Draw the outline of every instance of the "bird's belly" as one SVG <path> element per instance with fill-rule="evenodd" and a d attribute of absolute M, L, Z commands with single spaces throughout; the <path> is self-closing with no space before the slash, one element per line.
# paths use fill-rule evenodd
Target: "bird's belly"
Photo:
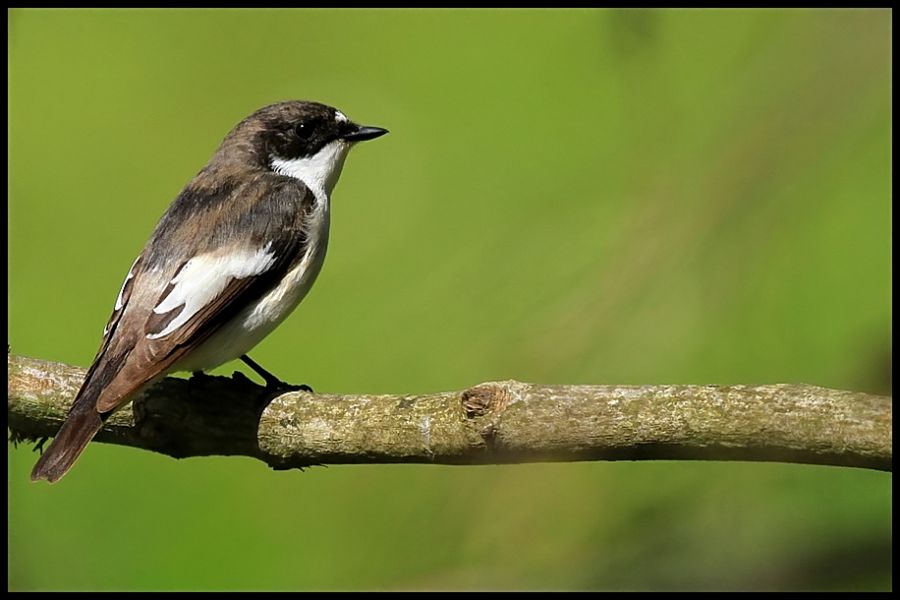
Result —
<path fill-rule="evenodd" d="M 239 313 L 177 364 L 173 370 L 182 371 L 196 371 L 212 369 L 246 354 L 277 327 L 296 307 L 309 291 L 322 267 L 327 244 L 327 233 L 312 243 L 301 261 L 289 271 L 279 284 L 256 302 Z"/>

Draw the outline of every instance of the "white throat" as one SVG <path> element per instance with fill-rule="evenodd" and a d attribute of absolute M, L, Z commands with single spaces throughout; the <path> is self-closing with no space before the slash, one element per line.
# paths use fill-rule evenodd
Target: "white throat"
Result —
<path fill-rule="evenodd" d="M 341 173 L 343 165 L 351 144 L 343 140 L 336 140 L 327 144 L 317 153 L 311 157 L 295 159 L 284 159 L 272 156 L 271 161 L 271 167 L 275 172 L 301 180 L 315 195 L 317 200 L 321 201 L 329 197 Z"/>

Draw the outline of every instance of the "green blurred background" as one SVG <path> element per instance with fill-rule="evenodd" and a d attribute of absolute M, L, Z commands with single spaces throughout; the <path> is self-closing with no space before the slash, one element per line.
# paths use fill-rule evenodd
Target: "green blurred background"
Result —
<path fill-rule="evenodd" d="M 805 383 L 890 394 L 891 381 L 891 13 L 885 10 L 699 11 L 527 10 L 13 10 L 8 13 L 9 285 L 8 339 L 14 353 L 88 366 L 121 280 L 164 209 L 236 122 L 263 104 L 297 97 L 334 104 L 358 121 L 388 127 L 392 134 L 353 151 L 333 198 L 332 244 L 320 280 L 296 313 L 254 351 L 254 357 L 283 378 L 330 392 L 428 392 L 506 378 L 559 383 Z M 265 589 L 889 589 L 891 585 L 891 474 L 860 470 L 780 464 L 675 462 L 546 464 L 476 467 L 346 466 L 277 473 L 248 458 L 198 458 L 180 461 L 139 450 L 95 444 L 66 479 L 54 486 L 30 484 L 27 474 L 37 456 L 26 446 L 8 447 L 9 589 Z"/>

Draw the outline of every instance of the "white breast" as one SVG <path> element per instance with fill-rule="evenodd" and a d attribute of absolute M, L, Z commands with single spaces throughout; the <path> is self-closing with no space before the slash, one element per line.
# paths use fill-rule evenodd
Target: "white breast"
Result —
<path fill-rule="evenodd" d="M 292 312 L 310 289 L 322 267 L 327 249 L 330 219 L 330 203 L 327 197 L 322 201 L 317 203 L 308 228 L 308 245 L 303 257 L 297 265 L 293 267 L 275 288 L 267 294 L 256 304 L 245 311 L 244 327 L 249 330 L 267 329 L 266 334 Z"/>
<path fill-rule="evenodd" d="M 303 257 L 272 290 L 255 303 L 242 311 L 178 364 L 176 369 L 193 371 L 210 369 L 237 358 L 248 352 L 279 325 L 296 307 L 309 291 L 322 267 L 327 249 L 330 220 L 330 194 L 338 179 L 350 145 L 341 140 L 327 145 L 317 154 L 308 158 L 288 161 L 275 158 L 272 162 L 273 169 L 280 173 L 302 180 L 315 196 L 315 206 L 306 229 L 308 243 Z"/>

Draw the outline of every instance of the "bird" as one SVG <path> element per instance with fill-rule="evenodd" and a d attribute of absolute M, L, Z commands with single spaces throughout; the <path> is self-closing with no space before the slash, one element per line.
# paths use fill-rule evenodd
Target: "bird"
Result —
<path fill-rule="evenodd" d="M 187 183 L 160 219 L 146 244 L 132 264 L 117 295 L 97 353 L 59 431 L 32 469 L 31 480 L 54 482 L 66 474 L 111 414 L 125 406 L 136 394 L 168 374 L 179 371 L 202 372 L 240 358 L 264 379 L 268 389 L 285 385 L 246 354 L 279 325 L 304 298 L 322 268 L 329 237 L 331 195 L 350 149 L 358 142 L 375 139 L 389 132 L 385 128 L 359 125 L 336 108 L 314 101 L 292 100 L 263 106 L 238 123 L 225 137 L 207 164 Z"/>

